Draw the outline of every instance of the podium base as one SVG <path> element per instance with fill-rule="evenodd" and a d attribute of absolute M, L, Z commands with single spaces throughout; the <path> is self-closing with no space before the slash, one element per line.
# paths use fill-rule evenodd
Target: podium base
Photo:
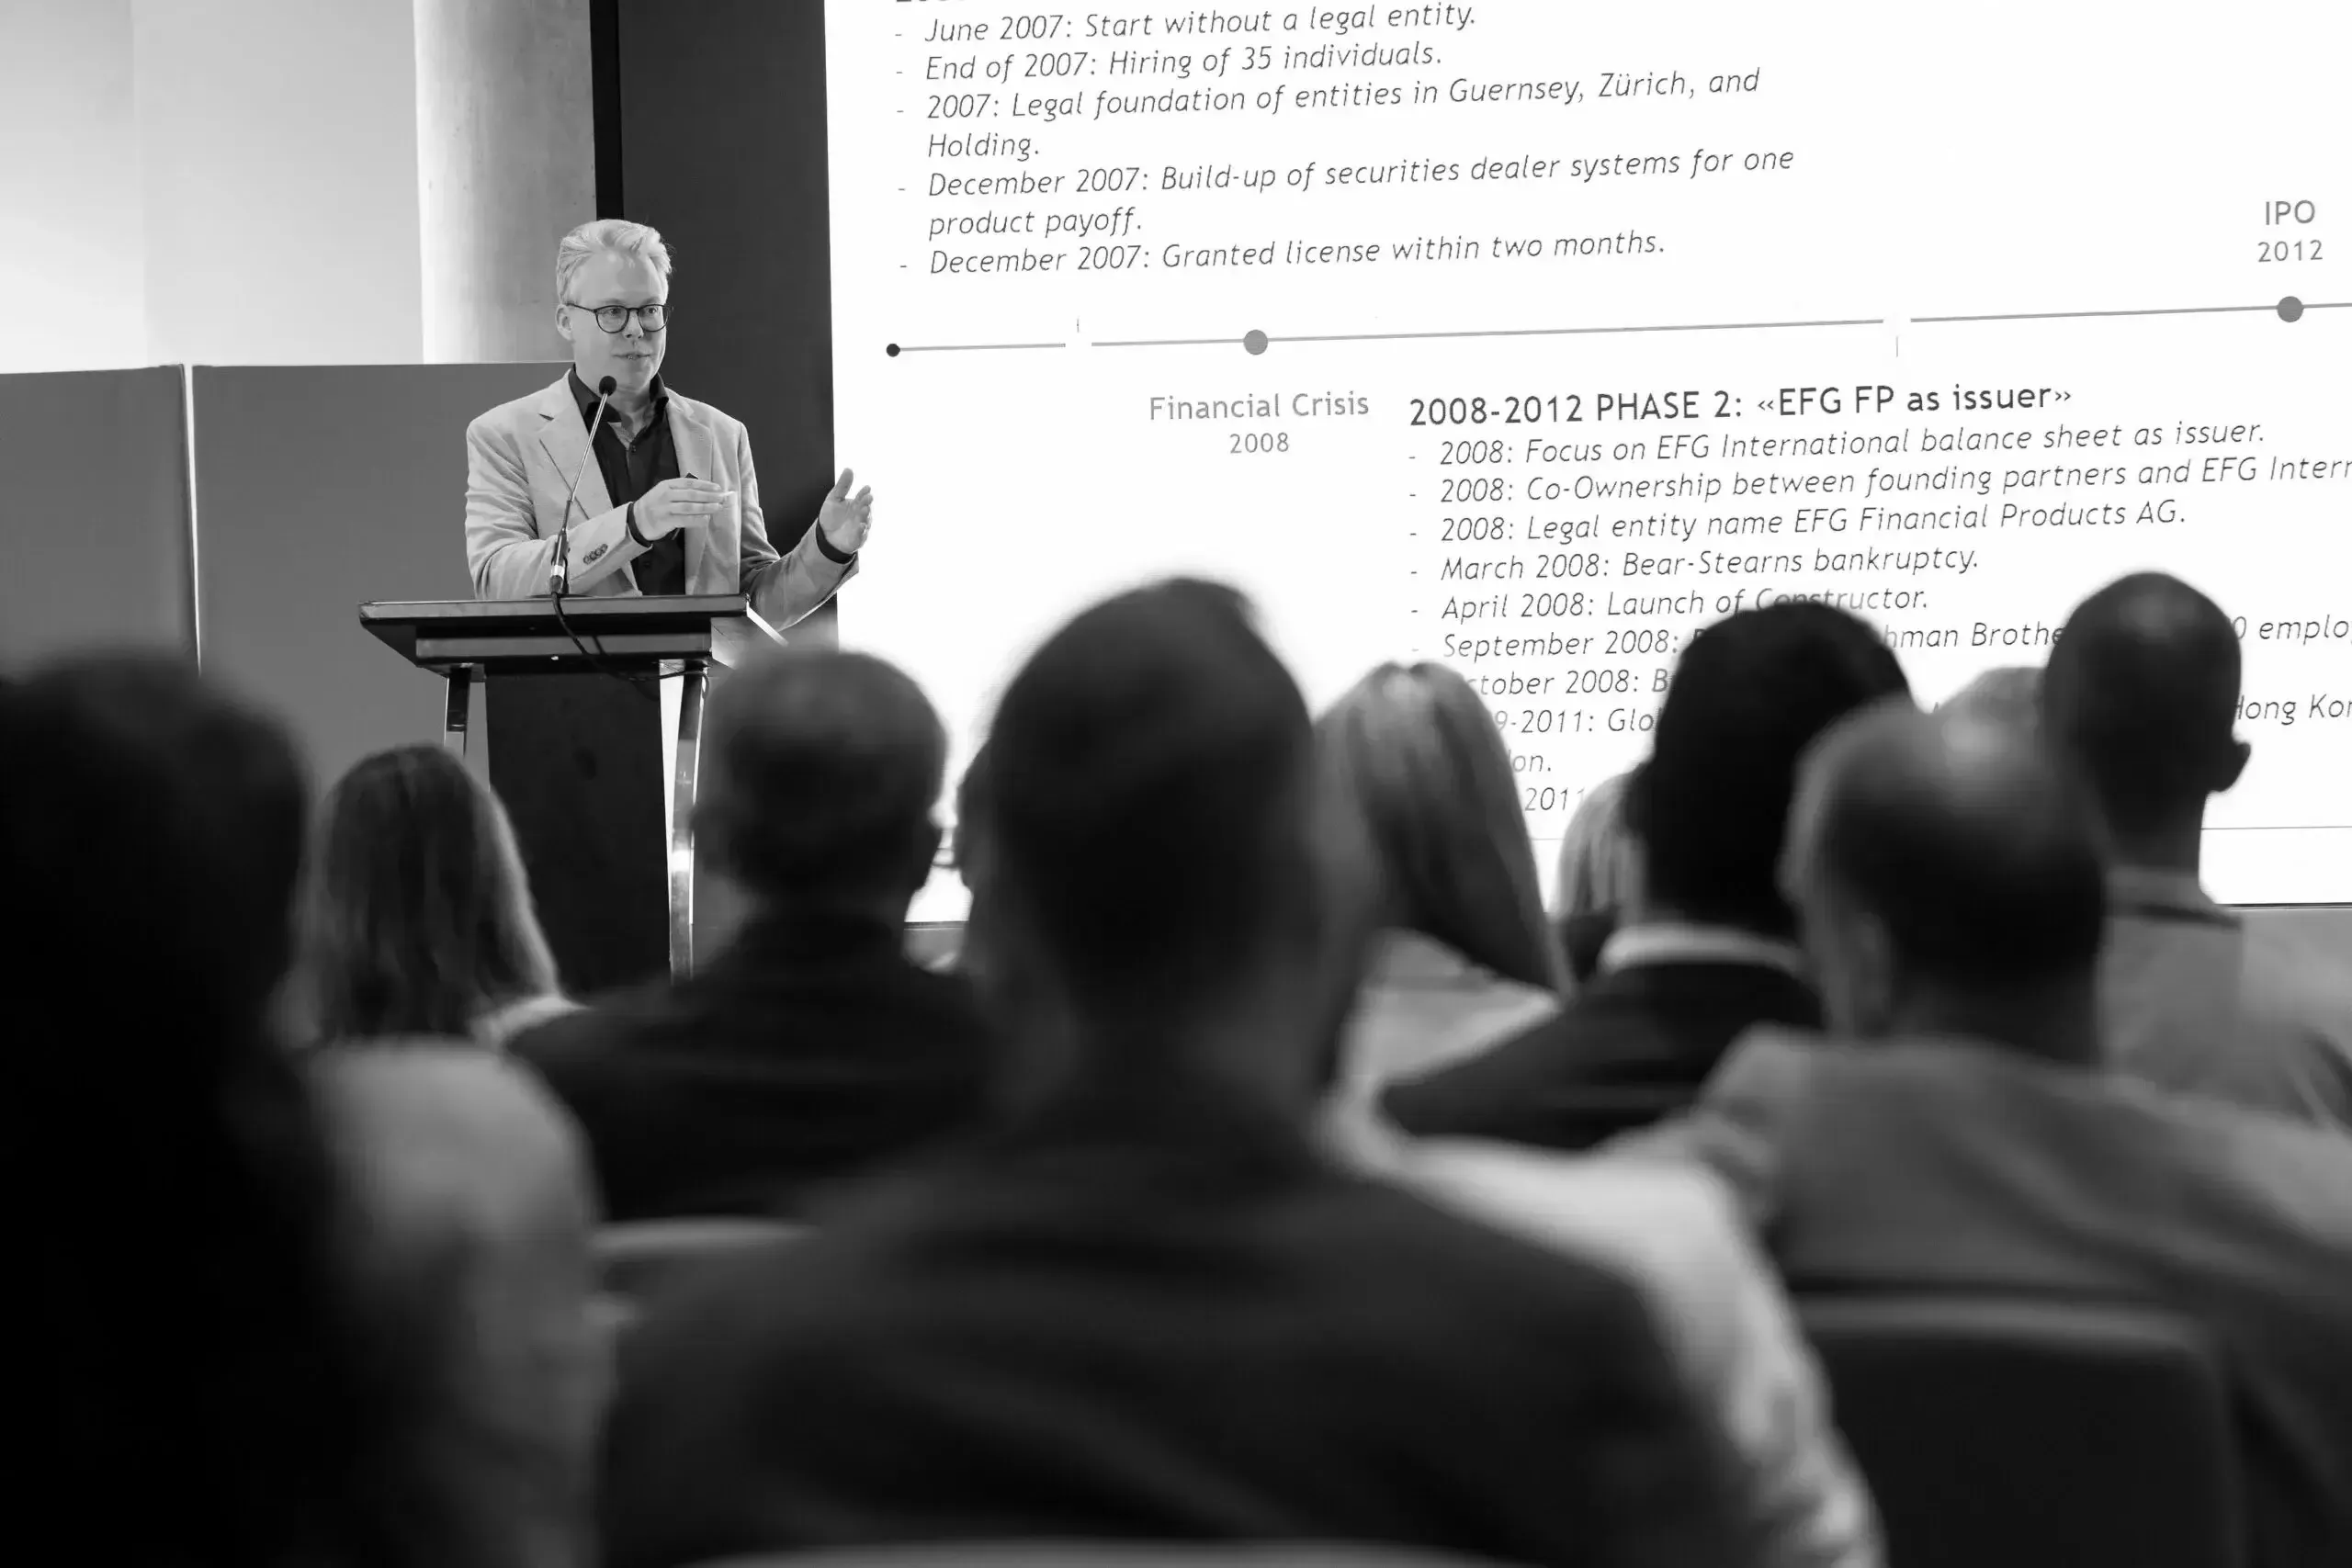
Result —
<path fill-rule="evenodd" d="M 563 672 L 508 672 L 492 670 L 485 679 L 491 778 L 512 819 L 541 920 L 569 994 L 585 996 L 660 978 L 673 972 L 671 900 L 661 708 L 655 685 Z"/>

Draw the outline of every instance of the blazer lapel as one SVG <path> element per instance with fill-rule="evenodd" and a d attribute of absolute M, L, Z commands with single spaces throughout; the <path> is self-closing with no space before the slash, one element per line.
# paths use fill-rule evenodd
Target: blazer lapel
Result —
<path fill-rule="evenodd" d="M 566 498 L 575 474 L 579 476 L 576 508 L 571 513 L 573 524 L 612 510 L 612 503 L 597 464 L 593 460 L 585 423 L 571 394 L 567 378 L 544 391 L 537 402 L 542 423 L 539 440 L 555 470 L 552 491 L 538 498 L 538 519 L 543 537 L 552 537 L 562 523 Z"/>
<path fill-rule="evenodd" d="M 709 429 L 695 414 L 692 405 L 673 392 L 667 400 L 673 440 L 680 475 L 726 484 L 729 480 L 718 472 L 718 451 Z M 684 575 L 688 594 L 707 592 L 700 580 L 708 546 L 706 528 L 686 529 L 684 546 Z M 730 592 L 738 591 L 731 585 L 718 591 Z"/>

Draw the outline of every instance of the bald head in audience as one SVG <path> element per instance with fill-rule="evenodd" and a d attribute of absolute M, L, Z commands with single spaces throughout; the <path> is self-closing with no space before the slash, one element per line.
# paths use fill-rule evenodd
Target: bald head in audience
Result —
<path fill-rule="evenodd" d="M 2209 597 L 2173 577 L 2145 572 L 2123 578 L 2084 601 L 2069 619 L 2052 649 L 2044 680 L 2041 716 L 2051 743 L 2092 790 L 2120 862 L 2195 871 L 2207 798 L 2233 787 L 2245 769 L 2251 749 L 2234 736 L 2242 666 L 2239 640 L 2232 621 Z"/>
<path fill-rule="evenodd" d="M 1890 704 L 1856 716 L 1826 733 L 1804 762 L 1783 876 L 1801 918 L 1832 1030 L 1849 1036 L 1951 1035 L 1981 1038 L 2048 1058 L 2086 1063 L 2097 1058 L 2096 970 L 2106 912 L 2098 826 L 2088 803 L 2045 750 L 2009 727 L 1968 715 L 1925 715 Z"/>

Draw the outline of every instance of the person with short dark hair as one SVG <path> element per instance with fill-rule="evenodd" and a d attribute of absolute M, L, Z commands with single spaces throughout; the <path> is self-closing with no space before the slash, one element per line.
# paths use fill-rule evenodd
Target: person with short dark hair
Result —
<path fill-rule="evenodd" d="M 330 1043 L 410 1036 L 471 1038 L 494 1047 L 520 1030 L 568 1010 L 510 825 L 496 795 L 444 747 L 419 744 L 379 752 L 354 765 L 327 795 L 312 838 L 305 880 L 300 988 L 312 1038 Z"/>
<path fill-rule="evenodd" d="M 1795 921 L 1774 880 L 1798 756 L 1825 728 L 1860 706 L 1909 692 L 1901 666 L 1875 630 L 1843 610 L 1803 601 L 1740 612 L 1698 633 L 1682 654 L 1657 719 L 1651 754 L 1625 784 L 1624 820 L 1638 847 L 1640 896 L 1602 948 L 1598 974 L 1558 1015 L 1446 1070 L 1391 1087 L 1381 1101 L 1387 1117 L 1414 1135 L 1485 1138 L 1566 1149 L 1582 1148 L 1686 1105 L 1734 1038 L 1755 1022 L 1817 1025 L 1819 1009 L 1794 943 Z"/>
<path fill-rule="evenodd" d="M 2105 926 L 2105 876 L 2097 810 L 2058 762 L 2012 724 L 1880 706 L 1831 730 L 1808 758 L 1792 822 L 1785 880 L 1797 907 L 1834 1040 L 1758 1029 L 1726 1056 L 1688 1119 L 1628 1139 L 1619 1157 L 1697 1156 L 1730 1183 L 1793 1292 L 1933 1292 L 2104 1301 L 2185 1316 L 2205 1334 L 2230 1388 L 2249 1504 L 2249 1562 L 2318 1564 L 2352 1561 L 2352 1144 L 2216 1101 L 2166 1094 L 2103 1069 L 2097 976 Z"/>
<path fill-rule="evenodd" d="M 1487 708 L 1463 677 L 1440 664 L 1377 668 L 1338 701 L 1317 722 L 1318 750 L 1340 793 L 1364 825 L 1374 855 L 1382 931 L 1348 1028 L 1342 1072 L 1349 1114 L 1366 1113 L 1383 1084 L 1445 1066 L 1557 1012 L 1565 976 L 1541 904 L 1538 877 L 1509 752 Z"/>
<path fill-rule="evenodd" d="M 935 815 L 945 767 L 944 731 L 924 694 L 899 670 L 865 654 L 795 649 L 734 671 L 710 702 L 695 827 L 703 871 L 725 878 L 752 908 L 730 946 L 688 978 L 623 995 L 519 1036 L 514 1050 L 538 1068 L 586 1129 L 609 1218 L 794 1213 L 816 1190 L 956 1134 L 978 1115 L 990 1060 L 989 1037 L 967 979 L 923 971 L 904 952 L 906 911 L 929 875 L 942 832 Z"/>
<path fill-rule="evenodd" d="M 2251 751 L 2233 733 L 2240 698 L 2241 652 L 2234 625 L 2206 595 L 2167 575 L 2128 576 L 2092 595 L 2069 616 L 2049 660 L 2042 716 L 2051 739 L 2091 787 L 2109 831 L 2110 916 L 2102 991 L 2110 1055 L 2121 1067 L 2162 1087 L 2216 1097 L 2341 1131 L 2352 1130 L 2352 975 L 2337 956 L 2307 949 L 2214 903 L 2199 878 L 2206 803 L 2236 784 Z"/>
<path fill-rule="evenodd" d="M 605 1538 L 612 1568 L 651 1568 L 760 1551 L 943 1540 L 1336 1540 L 1419 1547 L 1532 1564 L 1749 1564 L 1719 1450 L 1634 1285 L 1608 1269 L 1542 1251 L 1340 1168 L 1309 1135 L 1369 937 L 1368 873 L 1358 827 L 1329 792 L 1301 694 L 1229 590 L 1181 581 L 1125 593 L 1082 614 L 1046 642 L 1007 689 L 989 737 L 988 984 L 1014 1018 L 1002 1115 L 981 1140 L 847 1202 L 816 1235 L 684 1286 L 635 1328 L 607 1441 Z"/>
<path fill-rule="evenodd" d="M 35 672 L 0 698 L 0 883 L 23 903 L 0 964 L 17 1052 L 8 1094 L 11 1146 L 25 1157 L 77 1141 L 74 1175 L 50 1159 L 12 1217 L 11 1254 L 22 1346 L 12 1404 L 35 1440 L 12 1465 L 15 1524 L 23 1539 L 67 1541 L 93 1562 L 249 1568 L 554 1568 L 588 1560 L 582 1527 L 594 1388 L 584 1291 L 534 1291 L 478 1217 L 485 1203 L 462 1179 L 494 1147 L 504 1168 L 577 1172 L 540 1154 L 561 1131 L 504 1066 L 484 1053 L 404 1052 L 395 1077 L 409 1103 L 396 1115 L 354 1082 L 355 1059 L 298 1058 L 275 1032 L 273 1003 L 295 946 L 291 915 L 304 834 L 303 770 L 283 728 L 220 694 L 180 662 L 119 655 L 75 660 Z M 420 1150 L 435 1163 L 426 1189 L 408 1183 Z M 537 1331 L 529 1358 L 506 1353 Z"/>

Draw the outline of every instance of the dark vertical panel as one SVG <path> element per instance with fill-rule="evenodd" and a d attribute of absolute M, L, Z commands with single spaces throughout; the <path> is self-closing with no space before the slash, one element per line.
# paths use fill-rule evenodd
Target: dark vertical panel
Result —
<path fill-rule="evenodd" d="M 589 0 L 596 209 L 598 218 L 626 218 L 623 157 L 623 132 L 618 0 Z"/>
<path fill-rule="evenodd" d="M 0 570 L 0 660 L 13 665 L 74 648 L 100 644 L 136 644 L 189 653 L 196 651 L 182 369 L 162 366 L 144 369 L 0 376 L 0 538 L 6 562 Z"/>
<path fill-rule="evenodd" d="M 569 991 L 588 995 L 665 976 L 669 967 L 667 874 L 661 706 L 653 688 L 592 673 L 492 674 L 487 682 L 491 780 L 508 808 L 542 923 Z"/>
<path fill-rule="evenodd" d="M 679 321 L 665 364 L 664 379 L 743 420 L 754 446 L 768 525 L 779 548 L 786 548 L 806 530 L 834 472 L 825 62 L 823 6 L 815 0 L 617 0 L 622 145 L 628 218 L 658 227 L 673 246 Z"/>
<path fill-rule="evenodd" d="M 272 705 L 292 723 L 322 781 L 374 750 L 438 736 L 443 682 L 408 665 L 359 628 L 355 607 L 363 601 L 471 598 L 463 533 L 466 476 L 465 427 L 478 412 L 551 383 L 561 366 L 560 365 L 198 367 L 194 376 L 199 544 L 198 573 L 207 667 Z"/>

